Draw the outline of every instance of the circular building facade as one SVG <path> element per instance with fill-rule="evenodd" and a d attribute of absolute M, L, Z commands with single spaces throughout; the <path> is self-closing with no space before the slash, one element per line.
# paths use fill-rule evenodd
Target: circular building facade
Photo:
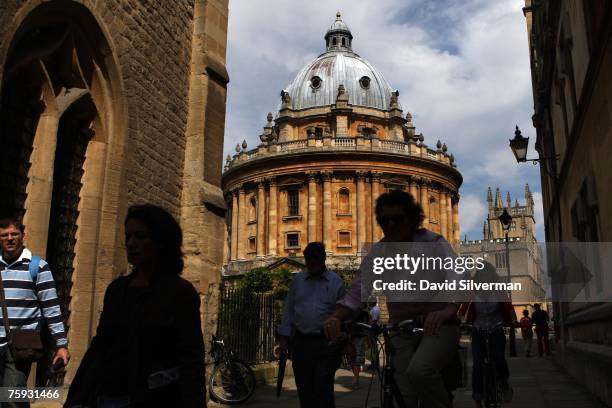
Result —
<path fill-rule="evenodd" d="M 458 191 L 463 179 L 445 145 L 438 141 L 433 149 L 425 145 L 423 134 L 416 134 L 410 113 L 404 114 L 399 101 L 399 92 L 393 89 L 378 70 L 352 50 L 353 36 L 339 14 L 325 35 L 326 51 L 300 71 L 292 82 L 280 94 L 280 102 L 276 116 L 269 114 L 257 147 L 249 150 L 246 142 L 236 146 L 236 154 L 228 156 L 223 175 L 223 188 L 229 208 L 227 262 L 224 268 L 225 275 L 240 275 L 255 267 L 278 265 L 285 258 L 300 257 L 308 242 L 319 241 L 325 244 L 328 255 L 328 265 L 333 269 L 351 270 L 358 268 L 360 252 L 364 244 L 379 240 L 382 236 L 373 212 L 376 199 L 381 193 L 393 189 L 409 191 L 423 207 L 426 217 L 423 226 L 442 235 L 451 242 L 459 242 Z"/>

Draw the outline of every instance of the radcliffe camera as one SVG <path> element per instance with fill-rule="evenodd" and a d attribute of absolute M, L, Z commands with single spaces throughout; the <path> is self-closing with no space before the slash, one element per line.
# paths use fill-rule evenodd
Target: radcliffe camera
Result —
<path fill-rule="evenodd" d="M 612 0 L 385 0 L 254 0 L 0 0 L 0 407 L 141 408 L 241 406 L 255 408 L 405 407 L 410 408 L 595 408 L 612 407 L 612 271 L 612 166 Z"/>

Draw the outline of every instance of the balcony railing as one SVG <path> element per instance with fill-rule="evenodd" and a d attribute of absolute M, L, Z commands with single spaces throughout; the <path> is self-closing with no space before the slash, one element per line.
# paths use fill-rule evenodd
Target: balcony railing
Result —
<path fill-rule="evenodd" d="M 282 151 L 286 151 L 300 149 L 307 147 L 307 140 L 295 140 L 297 141 L 292 141 L 281 143 L 279 143 L 281 150 Z"/>
<path fill-rule="evenodd" d="M 288 152 L 300 150 L 306 151 L 311 150 L 319 152 L 326 149 L 335 150 L 342 150 L 391 152 L 403 155 L 425 158 L 446 164 L 455 168 L 455 164 L 451 162 L 449 155 L 429 148 L 422 144 L 392 140 L 371 139 L 350 137 L 336 137 L 327 140 L 323 139 L 304 139 L 277 143 L 266 146 L 262 146 L 248 151 L 244 150 L 234 156 L 232 160 L 226 165 L 226 170 L 247 161 L 274 156 Z"/>
<path fill-rule="evenodd" d="M 356 146 L 356 139 L 354 138 L 337 137 L 332 139 L 332 146 L 339 147 L 351 147 Z"/>

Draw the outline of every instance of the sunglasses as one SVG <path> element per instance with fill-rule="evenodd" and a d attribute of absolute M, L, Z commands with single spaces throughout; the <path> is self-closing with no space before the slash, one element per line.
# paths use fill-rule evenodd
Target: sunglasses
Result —
<path fill-rule="evenodd" d="M 385 226 L 389 224 L 389 222 L 393 222 L 393 224 L 397 224 L 396 225 L 405 223 L 407 219 L 406 215 L 401 215 L 397 214 L 399 215 L 385 216 L 380 216 L 376 218 L 379 225 L 384 227 Z"/>

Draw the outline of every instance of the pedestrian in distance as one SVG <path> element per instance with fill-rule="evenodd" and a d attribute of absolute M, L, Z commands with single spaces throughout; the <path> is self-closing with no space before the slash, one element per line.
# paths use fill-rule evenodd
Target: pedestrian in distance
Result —
<path fill-rule="evenodd" d="M 342 279 L 336 274 L 328 270 L 325 263 L 326 256 L 324 244 L 317 242 L 310 242 L 303 251 L 307 270 L 298 273 L 293 279 L 284 305 L 282 321 L 279 328 L 281 351 L 286 351 L 291 342 L 293 369 L 301 408 L 331 408 L 335 407 L 334 396 L 334 374 L 341 364 L 342 343 L 328 341 L 323 333 L 323 324 L 335 309 L 336 303 L 345 296 L 345 288 Z"/>
<path fill-rule="evenodd" d="M 523 312 L 523 318 L 521 318 L 520 323 L 522 337 L 524 341 L 525 349 L 525 356 L 530 358 L 531 354 L 531 350 L 533 337 L 533 321 L 529 316 L 529 312 L 526 308 Z"/>
<path fill-rule="evenodd" d="M 542 357 L 544 353 L 548 356 L 550 356 L 549 327 L 548 328 L 549 320 L 549 316 L 547 312 L 541 309 L 541 305 L 537 302 L 534 306 L 535 310 L 532 315 L 532 319 L 535 326 L 535 330 L 537 339 L 538 349 L 539 356 Z"/>
<path fill-rule="evenodd" d="M 123 407 L 138 408 L 187 407 L 200 408 L 205 406 L 204 346 L 200 318 L 200 297 L 191 283 L 180 276 L 184 267 L 182 251 L 182 232 L 178 222 L 165 210 L 155 205 L 145 204 L 130 207 L 125 220 L 125 241 L 128 261 L 134 269 L 126 276 L 122 276 L 110 283 L 105 293 L 103 307 L 96 333 L 75 375 L 64 407 Z"/>
<path fill-rule="evenodd" d="M 67 347 L 67 340 L 63 318 L 53 276 L 49 264 L 24 246 L 25 227 L 19 220 L 12 218 L 0 219 L 0 267 L 1 273 L 0 286 L 2 321 L 0 325 L 0 371 L 3 375 L 0 382 L 4 388 L 26 387 L 32 363 L 45 354 L 40 335 L 42 321 L 48 327 L 55 345 L 54 355 L 52 361 L 53 365 L 67 365 L 70 357 Z M 29 402 L 3 402 L 2 407 L 10 408 L 17 407 L 29 407 Z"/>
<path fill-rule="evenodd" d="M 377 302 L 376 302 L 372 308 L 370 310 L 370 315 L 371 323 L 374 324 L 379 324 L 380 322 L 380 317 L 381 313 L 380 308 Z"/>
<path fill-rule="evenodd" d="M 356 331 L 351 334 L 350 343 L 354 352 L 351 359 L 351 368 L 354 377 L 351 386 L 355 389 L 359 388 L 360 369 L 365 362 L 365 355 L 367 336 L 366 334 L 360 331 Z M 362 310 L 358 315 L 354 322 L 361 323 L 370 324 L 370 316 L 367 310 Z"/>

